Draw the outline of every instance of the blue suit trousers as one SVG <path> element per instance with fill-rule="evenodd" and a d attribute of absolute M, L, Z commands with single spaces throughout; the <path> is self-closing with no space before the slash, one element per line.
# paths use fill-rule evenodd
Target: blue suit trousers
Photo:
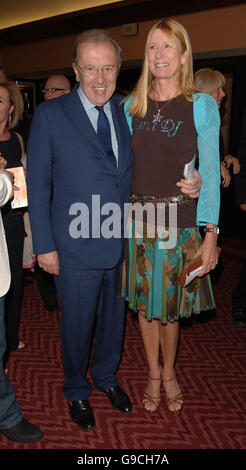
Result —
<path fill-rule="evenodd" d="M 77 401 L 87 399 L 93 389 L 87 377 L 87 373 L 90 359 L 90 352 L 92 352 L 90 372 L 95 387 L 103 389 L 116 386 L 117 382 L 115 375 L 119 365 L 121 357 L 125 316 L 125 302 L 123 298 L 116 297 L 122 269 L 122 262 L 115 267 L 111 269 L 80 269 L 60 268 L 60 275 L 56 277 L 56 283 L 61 303 L 61 332 L 62 354 L 65 377 L 63 389 L 64 394 L 68 401 Z"/>

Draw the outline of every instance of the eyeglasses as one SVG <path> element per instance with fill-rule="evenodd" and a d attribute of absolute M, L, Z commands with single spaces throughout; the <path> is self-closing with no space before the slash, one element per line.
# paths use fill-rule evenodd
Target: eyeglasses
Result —
<path fill-rule="evenodd" d="M 80 65 L 76 63 L 76 66 L 83 72 L 87 75 L 91 77 L 96 76 L 100 70 L 101 72 L 102 70 L 102 74 L 107 77 L 113 76 L 116 72 L 116 66 L 114 65 L 106 65 L 103 67 L 96 67 L 92 65 L 89 65 L 81 67 Z"/>
<path fill-rule="evenodd" d="M 63 88 L 46 88 L 42 89 L 43 94 L 44 93 L 48 92 L 50 93 L 54 93 L 58 91 L 66 91 L 66 87 L 65 89 Z"/>

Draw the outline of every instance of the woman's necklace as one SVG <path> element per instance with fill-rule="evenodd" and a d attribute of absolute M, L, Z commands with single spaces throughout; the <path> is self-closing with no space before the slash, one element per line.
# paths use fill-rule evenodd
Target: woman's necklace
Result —
<path fill-rule="evenodd" d="M 160 108 L 158 108 L 157 101 L 155 100 L 156 107 L 157 111 L 157 114 L 153 114 L 153 122 L 161 122 L 161 121 L 164 116 L 160 114 L 162 113 L 161 112 L 174 98 L 174 97 L 170 99 Z"/>

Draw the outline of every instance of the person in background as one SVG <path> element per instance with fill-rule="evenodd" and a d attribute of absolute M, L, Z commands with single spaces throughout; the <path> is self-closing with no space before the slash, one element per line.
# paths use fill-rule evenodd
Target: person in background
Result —
<path fill-rule="evenodd" d="M 11 275 L 10 271 L 7 246 L 2 223 L 1 210 L 0 212 L 0 433 L 10 440 L 15 442 L 24 443 L 35 443 L 41 440 L 43 436 L 43 432 L 35 425 L 29 422 L 24 418 L 18 403 L 16 397 L 13 387 L 7 375 L 5 374 L 3 365 L 6 346 L 5 323 L 5 311 L 4 307 L 6 295 L 8 291 L 11 281 Z M 4 206 L 12 196 L 12 187 L 13 175 L 5 171 L 7 161 L 0 156 L 0 207 Z"/>
<path fill-rule="evenodd" d="M 238 156 L 240 164 L 240 172 L 234 178 L 236 197 L 236 201 L 238 205 L 242 211 L 243 216 L 244 226 L 246 229 L 246 106 L 243 111 L 242 120 L 241 131 L 238 149 Z M 246 288 L 245 290 L 246 282 L 246 257 L 245 257 L 239 279 L 237 284 L 235 288 L 232 293 L 232 309 L 231 316 L 234 322 L 238 324 L 246 325 Z"/>
<path fill-rule="evenodd" d="M 132 136 L 132 145 L 134 157 L 134 168 L 131 189 L 132 193 L 131 198 L 132 202 L 149 203 L 154 211 L 157 204 L 162 203 L 171 210 L 176 203 L 177 217 L 171 226 L 177 236 L 175 248 L 164 248 L 165 235 L 160 224 L 156 224 L 155 236 L 148 237 L 146 221 L 143 225 L 143 236 L 136 234 L 126 240 L 126 281 L 122 280 L 122 293 L 129 302 L 129 307 L 138 312 L 140 328 L 146 353 L 149 373 L 148 383 L 143 395 L 143 406 L 147 412 L 154 413 L 159 409 L 161 402 L 160 387 L 164 386 L 168 410 L 174 414 L 181 414 L 184 402 L 175 371 L 175 364 L 179 335 L 179 319 L 215 306 L 210 279 L 205 275 L 215 268 L 218 261 L 217 246 L 218 223 L 220 194 L 219 137 L 220 120 L 217 105 L 210 96 L 198 92 L 194 84 L 191 46 L 187 32 L 181 24 L 174 20 L 162 20 L 155 24 L 148 34 L 141 76 L 135 88 L 125 103 L 125 107 Z M 179 180 L 183 177 L 185 165 L 193 161 L 194 156 L 198 157 L 199 166 L 198 170 L 202 178 L 202 184 L 196 210 L 196 201 L 179 193 Z M 184 264 L 199 255 L 203 258 L 200 276 L 196 278 L 183 290 L 178 283 L 178 277 Z M 129 221 L 129 230 L 137 227 L 137 218 Z M 204 226 L 205 238 L 203 242 L 199 231 L 199 225 Z M 163 356 L 163 366 L 160 360 L 160 348 Z"/>
<path fill-rule="evenodd" d="M 25 347 L 25 343 L 19 339 L 19 326 L 23 294 L 23 283 L 24 279 L 22 266 L 23 262 L 23 252 L 25 232 L 24 227 L 23 210 L 13 209 L 9 200 L 2 209 L 3 226 L 5 230 L 8 249 L 11 274 L 11 284 L 5 299 L 5 316 L 6 326 L 7 352 L 14 351 L 20 351 Z M 20 92 L 16 84 L 2 75 L 0 78 L 0 151 L 1 155 L 7 162 L 7 168 L 22 166 L 25 159 L 24 143 L 21 135 L 14 130 L 22 116 L 23 108 L 23 100 Z"/>
<path fill-rule="evenodd" d="M 225 85 L 225 77 L 219 71 L 208 68 L 204 68 L 198 70 L 195 74 L 195 85 L 200 92 L 206 93 L 210 95 L 214 98 L 217 103 L 219 110 L 225 95 L 224 87 Z M 220 132 L 220 162 L 222 182 L 222 187 L 226 188 L 230 185 L 231 177 L 229 169 L 232 165 L 234 174 L 238 174 L 240 170 L 240 166 L 239 159 L 229 154 L 225 155 L 223 138 Z"/>
<path fill-rule="evenodd" d="M 39 288 L 40 294 L 42 298 L 44 303 L 45 309 L 51 312 L 59 310 L 59 306 L 57 300 L 56 288 L 53 275 L 45 271 L 36 263 L 37 284 Z M 43 90 L 44 96 L 45 101 L 60 97 L 70 92 L 71 88 L 70 82 L 66 76 L 60 74 L 56 74 L 49 77 L 46 82 L 45 86 Z"/>
<path fill-rule="evenodd" d="M 71 85 L 69 79 L 65 76 L 60 74 L 56 74 L 49 77 L 46 82 L 45 85 L 44 89 L 42 90 L 44 94 L 44 99 L 47 100 L 60 97 L 61 96 L 70 92 L 71 90 Z"/>

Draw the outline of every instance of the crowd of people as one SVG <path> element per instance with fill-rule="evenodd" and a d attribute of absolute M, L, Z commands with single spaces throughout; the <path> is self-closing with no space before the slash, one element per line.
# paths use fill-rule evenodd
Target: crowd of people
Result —
<path fill-rule="evenodd" d="M 67 77 L 59 75 L 50 76 L 43 89 L 44 102 L 37 106 L 33 116 L 26 150 L 21 136 L 15 130 L 23 112 L 21 93 L 15 84 L 3 76 L 0 80 L 0 204 L 5 234 L 0 231 L 0 351 L 1 371 L 0 410 L 0 433 L 17 442 L 36 442 L 43 438 L 43 432 L 23 417 L 5 367 L 6 352 L 17 351 L 25 347 L 24 339 L 19 339 L 19 326 L 23 292 L 23 253 L 25 233 L 23 210 L 13 209 L 11 205 L 13 178 L 11 168 L 25 166 L 33 251 L 36 257 L 37 283 L 46 308 L 50 311 L 61 309 L 61 342 L 64 379 L 63 389 L 71 419 L 83 430 L 95 429 L 96 421 L 89 399 L 92 389 L 87 373 L 93 335 L 95 330 L 95 340 L 90 371 L 94 386 L 108 398 L 113 408 L 123 413 L 132 412 L 131 399 L 118 383 L 116 374 L 122 356 L 126 303 L 137 314 L 148 366 L 148 375 L 142 401 L 144 411 L 156 414 L 161 404 L 162 385 L 165 393 L 167 410 L 173 414 L 180 414 L 184 406 L 184 397 L 175 372 L 175 365 L 179 335 L 179 319 L 216 307 L 210 275 L 218 263 L 220 200 L 231 179 L 230 166 L 235 175 L 241 178 L 240 159 L 224 153 L 219 110 L 224 94 L 225 79 L 220 72 L 205 68 L 193 74 L 192 50 L 188 33 L 178 21 L 170 19 L 157 22 L 150 30 L 147 38 L 141 75 L 133 91 L 125 98 L 114 92 L 122 60 L 120 45 L 103 30 L 88 30 L 78 36 L 74 51 L 73 68 L 77 82 L 73 90 Z M 202 267 L 198 276 L 184 288 L 180 286 L 178 279 L 183 267 L 199 256 L 202 260 Z M 246 302 L 239 302 L 246 267 L 233 297 L 235 303 L 233 313 L 234 320 L 246 322 Z M 112 219 L 108 217 L 111 211 L 117 215 L 117 236 L 112 236 Z M 130 203 L 147 210 L 138 211 L 124 212 Z M 164 209 L 162 221 L 157 216 L 160 205 Z M 240 206 L 245 211 L 246 203 L 241 193 Z M 166 241 L 169 217 L 169 245 Z M 188 177 L 183 171 L 189 166 Z M 241 153 L 245 152 L 245 146 L 241 145 Z"/>

